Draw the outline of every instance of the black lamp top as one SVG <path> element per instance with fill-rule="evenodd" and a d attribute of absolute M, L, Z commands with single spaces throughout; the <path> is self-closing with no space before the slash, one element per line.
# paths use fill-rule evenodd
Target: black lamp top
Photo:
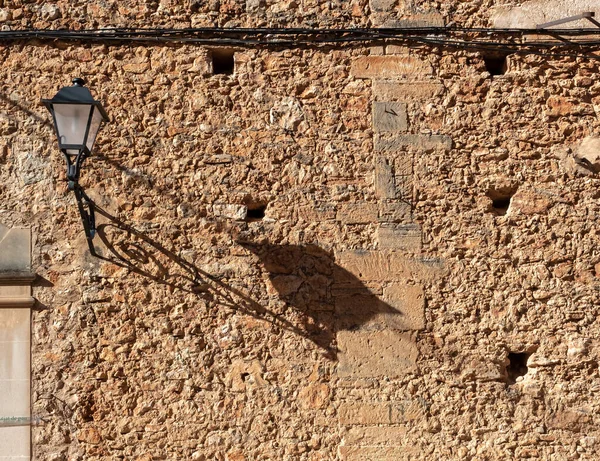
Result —
<path fill-rule="evenodd" d="M 100 112 L 105 122 L 108 121 L 108 117 L 100 102 L 94 99 L 89 89 L 85 87 L 84 88 L 85 82 L 82 78 L 77 78 L 73 79 L 73 86 L 65 87 L 59 90 L 52 100 L 45 99 L 41 100 L 52 113 L 52 104 L 88 104 L 96 106 Z"/>

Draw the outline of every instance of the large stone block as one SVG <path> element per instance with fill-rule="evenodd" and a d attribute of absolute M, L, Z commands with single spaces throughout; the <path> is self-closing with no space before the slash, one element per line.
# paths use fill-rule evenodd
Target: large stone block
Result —
<path fill-rule="evenodd" d="M 405 101 L 409 100 L 422 101 L 433 98 L 436 95 L 441 93 L 444 87 L 441 83 L 427 82 L 411 82 L 409 83 L 393 81 L 385 81 L 375 80 L 373 83 L 373 94 L 376 101 Z"/>
<path fill-rule="evenodd" d="M 377 222 L 378 218 L 378 203 L 370 203 L 364 202 L 362 203 L 344 203 L 340 205 L 337 214 L 337 220 L 347 224 L 365 224 Z"/>
<path fill-rule="evenodd" d="M 340 459 L 343 461 L 406 461 L 414 459 L 418 455 L 418 451 L 413 447 L 389 446 L 391 447 L 373 447 L 366 446 L 362 447 L 348 446 L 340 446 L 339 449 Z"/>
<path fill-rule="evenodd" d="M 389 160 L 382 156 L 377 156 L 375 159 L 375 175 L 374 179 L 375 191 L 377 198 L 382 199 L 392 199 L 396 198 L 396 190 L 394 182 L 394 176 L 392 167 Z"/>
<path fill-rule="evenodd" d="M 374 147 L 375 151 L 380 152 L 391 152 L 400 151 L 407 147 L 414 147 L 425 150 L 442 149 L 448 150 L 452 148 L 452 140 L 449 136 L 443 135 L 404 134 L 384 138 L 379 136 L 375 136 Z"/>
<path fill-rule="evenodd" d="M 336 206 L 333 204 L 319 203 L 321 204 L 317 204 L 304 206 L 299 207 L 297 211 L 298 215 L 298 218 L 303 220 L 307 222 L 321 222 L 336 219 Z"/>
<path fill-rule="evenodd" d="M 374 102 L 372 110 L 373 122 L 373 127 L 376 132 L 405 132 L 408 128 L 408 124 L 406 104 L 398 102 Z"/>
<path fill-rule="evenodd" d="M 335 297 L 336 326 L 337 330 L 349 330 L 353 331 L 364 330 L 369 330 L 373 331 L 391 329 L 402 331 L 420 329 L 424 328 L 424 297 L 423 290 L 420 286 L 401 283 L 394 283 L 384 288 L 383 299 L 371 294 L 355 294 Z"/>
<path fill-rule="evenodd" d="M 414 334 L 406 333 L 390 330 L 381 331 L 338 331 L 337 340 L 339 351 L 339 362 L 337 372 L 340 377 L 354 377 L 358 378 L 373 377 L 398 377 L 416 369 L 416 362 L 418 351 Z"/>
<path fill-rule="evenodd" d="M 499 28 L 535 28 L 537 25 L 577 15 L 583 12 L 592 11 L 596 13 L 596 15 L 600 14 L 600 6 L 597 0 L 579 0 L 575 1 L 559 0 L 530 0 L 517 7 L 496 7 L 491 17 L 491 21 L 494 27 Z M 585 28 L 590 27 L 590 23 L 583 19 L 578 21 L 574 21 L 560 25 L 560 28 Z"/>
<path fill-rule="evenodd" d="M 396 445 L 406 435 L 407 431 L 406 427 L 402 426 L 355 426 L 350 428 L 343 436 L 343 444 L 347 446 L 383 446 Z"/>
<path fill-rule="evenodd" d="M 391 328 L 402 329 L 410 329 L 414 330 L 423 329 L 425 325 L 425 301 L 423 287 L 420 285 L 409 284 L 398 282 L 384 287 L 383 293 L 383 301 L 393 308 L 399 313 L 398 318 L 395 323 L 396 327 L 390 325 Z"/>
<path fill-rule="evenodd" d="M 340 405 L 338 416 L 340 424 L 345 425 L 361 425 L 384 424 L 391 424 L 391 405 L 386 402 L 382 403 L 372 402 L 367 403 L 363 402 L 347 402 Z"/>
<path fill-rule="evenodd" d="M 393 79 L 410 77 L 417 78 L 431 74 L 432 70 L 431 65 L 427 62 L 411 56 L 366 56 L 356 59 L 351 66 L 351 73 L 354 77 L 359 78 Z"/>
<path fill-rule="evenodd" d="M 382 202 L 379 203 L 379 222 L 404 223 L 412 222 L 412 208 L 410 204 L 404 201 L 388 202 Z"/>
<path fill-rule="evenodd" d="M 439 260 L 429 260 L 412 258 L 408 257 L 401 252 L 385 250 L 377 251 L 355 250 L 349 250 L 336 253 L 336 261 L 337 265 L 334 274 L 335 284 L 351 283 L 357 279 L 365 282 L 374 281 L 404 281 L 409 280 L 428 281 L 440 276 L 444 269 L 443 263 Z"/>
<path fill-rule="evenodd" d="M 356 401 L 347 401 L 341 404 L 338 411 L 338 420 L 342 426 L 354 426 L 356 428 L 348 442 L 352 440 L 358 444 L 364 441 L 368 441 L 373 444 L 379 444 L 378 440 L 383 442 L 384 436 L 373 428 L 364 427 L 360 428 L 355 426 L 388 425 L 397 425 L 424 418 L 426 417 L 425 402 L 410 399 L 400 400 L 380 402 Z M 400 433 L 401 428 L 395 427 L 389 427 L 391 431 L 396 431 Z"/>
<path fill-rule="evenodd" d="M 381 224 L 377 231 L 377 238 L 380 249 L 395 249 L 409 251 L 420 251 L 422 246 L 422 235 L 420 226 L 413 224 Z"/>

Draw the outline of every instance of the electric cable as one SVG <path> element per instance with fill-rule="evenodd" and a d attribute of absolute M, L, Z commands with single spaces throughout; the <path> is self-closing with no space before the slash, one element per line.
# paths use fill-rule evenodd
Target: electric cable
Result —
<path fill-rule="evenodd" d="M 600 50 L 600 28 L 569 29 L 466 28 L 452 26 L 446 27 L 354 28 L 326 29 L 292 28 L 114 28 L 71 30 L 29 29 L 0 31 L 0 45 L 6 46 L 14 42 L 32 41 L 53 42 L 58 41 L 88 43 L 105 43 L 112 46 L 133 43 L 159 44 L 164 43 L 189 44 L 212 46 L 293 48 L 298 47 L 325 47 L 348 46 L 354 43 L 363 45 L 369 43 L 398 43 L 402 44 L 504 53 L 535 54 L 552 57 L 581 57 L 595 59 L 600 57 L 590 53 Z M 554 41 L 532 39 L 528 36 L 552 36 Z M 579 41 L 570 41 L 564 37 L 579 38 Z"/>

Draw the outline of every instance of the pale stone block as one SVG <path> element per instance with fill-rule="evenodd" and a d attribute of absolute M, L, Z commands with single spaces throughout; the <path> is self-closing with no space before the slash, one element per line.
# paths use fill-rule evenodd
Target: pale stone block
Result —
<path fill-rule="evenodd" d="M 371 46 L 373 47 L 369 47 L 369 51 L 370 55 L 381 56 L 385 55 L 385 50 L 384 46 Z"/>
<path fill-rule="evenodd" d="M 410 48 L 406 46 L 396 45 L 387 45 L 385 48 L 385 54 L 388 55 L 400 54 L 407 55 L 410 53 Z"/>
<path fill-rule="evenodd" d="M 303 220 L 307 222 L 319 222 L 331 220 L 336 220 L 336 207 L 332 204 L 316 204 L 314 205 L 302 206 L 298 208 L 298 218 Z"/>
<path fill-rule="evenodd" d="M 0 380 L 15 380 L 28 381 L 30 377 L 30 343 L 28 339 L 27 341 L 6 341 L 0 342 Z M 29 311 L 29 309 L 21 309 L 24 311 Z M 3 399 L 0 396 L 0 401 Z"/>
<path fill-rule="evenodd" d="M 30 255 L 31 241 L 30 234 L 30 230 L 23 228 L 14 228 L 3 232 L 3 236 L 0 241 L 0 272 L 29 272 L 31 268 Z"/>
<path fill-rule="evenodd" d="M 427 62 L 411 56 L 366 56 L 356 59 L 351 66 L 351 73 L 354 77 L 359 78 L 393 79 L 407 77 L 420 77 L 431 74 L 432 70 L 431 65 Z"/>
<path fill-rule="evenodd" d="M 385 222 L 400 223 L 404 222 L 407 223 L 412 221 L 412 212 L 411 205 L 403 201 L 398 202 L 379 202 L 379 222 Z"/>
<path fill-rule="evenodd" d="M 347 402 L 340 405 L 338 416 L 340 424 L 345 425 L 357 425 L 380 424 L 390 424 L 391 420 L 391 407 L 389 403 L 375 403 L 353 402 Z"/>
<path fill-rule="evenodd" d="M 23 417 L 30 416 L 30 388 L 29 379 L 23 380 L 12 380 L 0 379 L 0 418 L 4 417 Z"/>
<path fill-rule="evenodd" d="M 379 248 L 384 249 L 393 249 L 409 251 L 420 251 L 422 246 L 422 238 L 420 226 L 413 224 L 402 224 L 398 225 L 390 224 L 382 224 L 377 231 L 377 239 L 379 244 Z"/>
<path fill-rule="evenodd" d="M 396 192 L 392 167 L 387 159 L 382 156 L 377 156 L 375 159 L 375 175 L 374 179 L 375 191 L 377 198 L 382 199 L 392 199 L 396 198 Z"/>
<path fill-rule="evenodd" d="M 426 410 L 422 401 L 407 399 L 409 400 L 405 400 L 392 402 L 390 417 L 392 424 L 406 423 L 411 421 L 422 420 L 426 418 Z"/>
<path fill-rule="evenodd" d="M 422 282 L 432 280 L 441 275 L 445 269 L 443 262 L 437 259 L 423 259 L 409 258 L 401 252 L 386 250 L 371 251 L 361 250 L 349 250 L 336 253 L 336 266 L 334 274 L 335 283 L 341 285 L 359 280 L 368 283 L 372 281 L 396 281 L 417 280 Z"/>
<path fill-rule="evenodd" d="M 391 329 L 404 331 L 422 329 L 424 328 L 424 297 L 423 290 L 420 286 L 401 283 L 395 283 L 383 289 L 383 299 L 371 294 L 355 294 L 347 296 L 339 296 L 335 298 L 336 326 L 337 330 L 378 330 Z"/>
<path fill-rule="evenodd" d="M 374 102 L 372 111 L 373 121 L 373 127 L 376 132 L 402 132 L 408 129 L 407 109 L 406 104 L 398 102 Z"/>
<path fill-rule="evenodd" d="M 350 250 L 336 254 L 336 261 L 339 265 L 334 275 L 336 284 L 342 284 L 346 282 L 351 282 L 356 279 L 363 281 L 371 281 L 388 280 L 398 277 L 407 277 L 411 274 L 409 267 L 401 268 L 399 273 L 392 272 L 391 262 L 388 255 L 379 251 L 372 251 Z"/>
<path fill-rule="evenodd" d="M 559 0 L 531 0 L 518 7 L 504 6 L 494 8 L 491 20 L 494 28 L 536 28 L 537 25 L 577 15 L 583 12 L 591 11 L 595 12 L 597 16 L 600 14 L 600 6 L 597 0 L 579 0 L 575 1 Z M 578 21 L 574 21 L 560 25 L 560 28 L 589 28 L 590 24 L 587 20 L 583 19 Z"/>
<path fill-rule="evenodd" d="M 431 98 L 442 93 L 444 87 L 441 83 L 425 82 L 413 82 L 409 83 L 390 81 L 385 81 L 375 80 L 373 83 L 373 93 L 377 101 L 406 101 L 408 100 L 423 101 Z"/>
<path fill-rule="evenodd" d="M 366 202 L 362 203 L 345 203 L 341 204 L 337 213 L 337 220 L 349 224 L 365 224 L 377 222 L 378 218 L 378 205 L 375 203 L 369 203 Z"/>
<path fill-rule="evenodd" d="M 353 426 L 343 435 L 343 441 L 344 445 L 356 446 L 357 445 L 367 446 L 390 445 L 396 445 L 399 441 L 403 439 L 407 432 L 406 426 L 370 426 L 365 427 Z"/>
<path fill-rule="evenodd" d="M 2 308 L 0 311 L 0 342 L 17 341 L 30 341 L 30 309 L 8 308 Z"/>
<path fill-rule="evenodd" d="M 419 330 L 425 328 L 425 301 L 423 287 L 419 285 L 410 285 L 405 283 L 397 282 L 384 288 L 383 293 L 383 300 L 398 313 L 398 317 L 395 323 L 396 326 L 390 325 L 390 328 Z"/>
<path fill-rule="evenodd" d="M 0 420 L 0 460 L 5 461 L 21 461 L 30 460 L 30 428 L 29 423 L 24 420 L 23 423 Z"/>
<path fill-rule="evenodd" d="M 402 134 L 384 138 L 377 136 L 375 137 L 374 146 L 374 150 L 378 152 L 389 152 L 400 151 L 404 148 L 410 146 L 426 150 L 432 150 L 437 148 L 447 150 L 452 149 L 452 140 L 449 136 L 443 135 Z"/>
<path fill-rule="evenodd" d="M 412 461 L 418 455 L 418 451 L 413 447 L 401 447 L 397 446 L 383 447 L 371 447 L 367 446 L 363 447 L 343 446 L 339 446 L 340 459 L 344 461 Z"/>
<path fill-rule="evenodd" d="M 348 376 L 357 377 L 398 377 L 416 369 L 416 362 L 418 351 L 414 334 L 406 333 L 390 330 L 372 332 L 358 331 L 340 331 L 337 335 L 337 339 L 339 351 L 339 362 L 337 372 L 340 377 Z"/>
<path fill-rule="evenodd" d="M 247 215 L 247 208 L 245 205 L 233 204 L 214 204 L 213 207 L 213 212 L 216 217 L 220 217 L 225 218 L 236 220 L 244 220 Z"/>
<path fill-rule="evenodd" d="M 376 12 L 384 12 L 393 10 L 397 0 L 370 0 L 369 2 L 371 10 L 371 11 Z"/>

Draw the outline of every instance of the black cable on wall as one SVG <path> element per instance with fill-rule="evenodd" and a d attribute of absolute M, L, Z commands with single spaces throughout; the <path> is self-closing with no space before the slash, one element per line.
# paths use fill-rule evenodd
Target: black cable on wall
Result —
<path fill-rule="evenodd" d="M 165 43 L 193 44 L 215 46 L 290 48 L 327 46 L 340 47 L 355 44 L 400 43 L 409 45 L 447 47 L 458 49 L 546 55 L 551 56 L 598 58 L 593 52 L 600 51 L 600 28 L 586 29 L 509 29 L 442 27 L 415 27 L 411 28 L 362 28 L 340 29 L 279 28 L 188 28 L 180 29 L 158 28 L 115 28 L 80 30 L 22 30 L 0 31 L 0 45 L 7 46 L 15 42 L 31 41 L 52 42 L 57 41 L 82 43 L 97 42 L 113 45 L 122 45 L 138 43 L 156 44 Z"/>

